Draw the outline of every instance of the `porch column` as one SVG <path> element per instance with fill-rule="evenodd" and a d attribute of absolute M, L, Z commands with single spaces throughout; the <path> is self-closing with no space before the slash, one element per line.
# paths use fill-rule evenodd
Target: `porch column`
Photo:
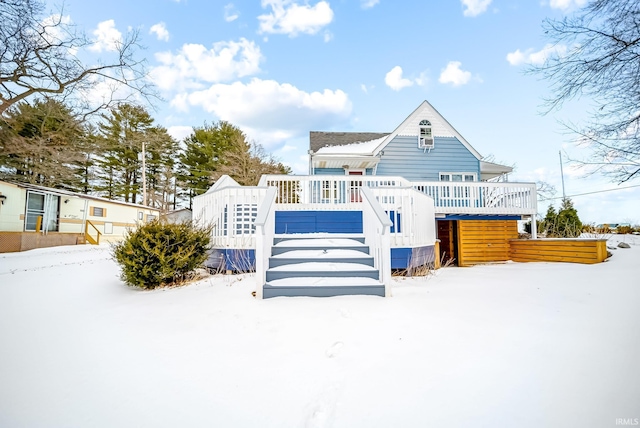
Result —
<path fill-rule="evenodd" d="M 533 215 L 531 217 L 531 238 L 533 239 L 537 239 L 537 224 L 536 217 L 537 216 Z"/>

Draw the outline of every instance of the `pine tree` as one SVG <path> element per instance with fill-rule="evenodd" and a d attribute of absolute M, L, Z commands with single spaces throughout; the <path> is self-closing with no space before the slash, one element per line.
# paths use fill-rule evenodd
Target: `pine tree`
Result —
<path fill-rule="evenodd" d="M 142 149 L 142 144 L 153 125 L 153 120 L 146 110 L 142 107 L 129 104 L 123 104 L 103 115 L 105 122 L 99 126 L 104 147 L 104 151 L 98 163 L 100 171 L 99 183 L 96 189 L 111 199 L 120 199 L 126 202 L 141 202 L 137 196 L 140 192 L 140 163 L 139 155 Z"/>
<path fill-rule="evenodd" d="M 203 127 L 195 128 L 192 134 L 183 141 L 185 147 L 180 157 L 180 166 L 177 176 L 181 186 L 185 191 L 184 195 L 189 199 L 189 205 L 191 209 L 193 197 L 205 193 L 214 183 L 214 174 L 220 164 L 220 160 L 232 144 L 240 130 L 227 122 L 222 121 L 211 125 L 205 123 Z"/>
<path fill-rule="evenodd" d="M 543 220 L 543 229 L 547 236 L 552 236 L 555 232 L 555 228 L 557 217 L 557 213 L 553 205 L 550 205 L 547 210 L 545 217 Z"/>
<path fill-rule="evenodd" d="M 60 102 L 51 99 L 35 100 L 33 104 L 21 103 L 9 110 L 7 115 L 0 119 L 0 176 L 4 179 L 78 191 L 83 188 L 82 177 L 76 167 L 86 159 L 85 146 L 86 134 L 81 123 L 74 115 L 72 111 Z"/>
<path fill-rule="evenodd" d="M 557 216 L 557 226 L 558 234 L 563 237 L 576 237 L 580 236 L 582 229 L 582 223 L 578 216 L 577 211 L 574 207 L 572 202 L 569 198 L 565 198 L 562 202 L 560 209 Z"/>

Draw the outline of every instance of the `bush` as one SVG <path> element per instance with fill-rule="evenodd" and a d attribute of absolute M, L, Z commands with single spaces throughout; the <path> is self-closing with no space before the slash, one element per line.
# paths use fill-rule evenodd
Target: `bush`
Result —
<path fill-rule="evenodd" d="M 154 220 L 128 232 L 124 241 L 114 244 L 112 251 L 113 257 L 122 269 L 121 278 L 124 282 L 130 285 L 148 289 L 152 289 L 160 286 L 184 282 L 194 270 L 202 265 L 206 259 L 211 237 L 211 227 L 197 227 L 190 221 L 179 223 L 170 223 Z"/>

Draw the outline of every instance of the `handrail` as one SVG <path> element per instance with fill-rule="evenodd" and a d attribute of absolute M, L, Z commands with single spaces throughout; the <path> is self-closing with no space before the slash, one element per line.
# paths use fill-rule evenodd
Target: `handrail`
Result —
<path fill-rule="evenodd" d="M 374 267 L 378 270 L 380 277 L 380 281 L 384 284 L 386 297 L 391 297 L 391 276 L 390 235 L 388 231 L 393 224 L 383 209 L 370 189 L 366 187 L 361 187 L 360 192 L 362 203 L 363 229 L 365 237 L 365 244 L 367 244 L 374 259 Z"/>
<path fill-rule="evenodd" d="M 85 229 L 85 240 L 94 245 L 99 245 L 100 239 L 101 234 L 102 234 L 92 222 L 88 220 L 86 220 Z M 89 230 L 89 226 L 90 226 L 94 229 L 97 234 L 96 240 L 90 235 Z"/>
<path fill-rule="evenodd" d="M 266 271 L 268 267 L 268 261 L 270 256 L 275 234 L 275 211 L 274 206 L 277 195 L 277 189 L 272 187 L 268 189 L 258 209 L 254 222 L 256 229 L 255 237 L 256 243 L 255 249 L 256 271 L 256 296 L 259 300 L 263 298 L 263 287 L 266 282 Z"/>

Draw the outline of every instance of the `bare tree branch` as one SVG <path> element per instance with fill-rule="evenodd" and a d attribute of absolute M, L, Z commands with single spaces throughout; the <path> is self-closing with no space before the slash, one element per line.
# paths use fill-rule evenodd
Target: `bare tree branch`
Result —
<path fill-rule="evenodd" d="M 567 46 L 566 54 L 551 55 L 542 66 L 531 66 L 528 72 L 538 74 L 550 82 L 553 96 L 545 100 L 545 114 L 562 107 L 564 102 L 586 96 L 596 101 L 597 106 L 591 113 L 589 122 L 581 125 L 565 124 L 566 129 L 578 135 L 580 143 L 589 145 L 591 152 L 588 164 L 599 166 L 598 171 L 608 176 L 614 181 L 623 182 L 639 177 L 640 159 L 640 3 L 636 0 L 591 0 L 586 6 L 574 15 L 558 20 L 547 20 L 544 25 L 547 36 L 557 46 Z"/>
<path fill-rule="evenodd" d="M 91 113 L 114 104 L 138 98 L 149 101 L 156 96 L 152 83 L 147 79 L 144 60 L 135 58 L 140 47 L 138 31 L 127 32 L 123 40 L 115 42 L 112 60 L 87 66 L 78 56 L 94 43 L 83 33 L 78 31 L 61 12 L 45 18 L 43 0 L 0 0 L 0 88 L 0 116 L 16 104 L 35 95 L 56 96 L 62 97 L 68 102 L 72 98 L 78 106 Z M 88 96 L 99 84 L 107 85 L 107 93 L 102 100 L 90 100 Z"/>

